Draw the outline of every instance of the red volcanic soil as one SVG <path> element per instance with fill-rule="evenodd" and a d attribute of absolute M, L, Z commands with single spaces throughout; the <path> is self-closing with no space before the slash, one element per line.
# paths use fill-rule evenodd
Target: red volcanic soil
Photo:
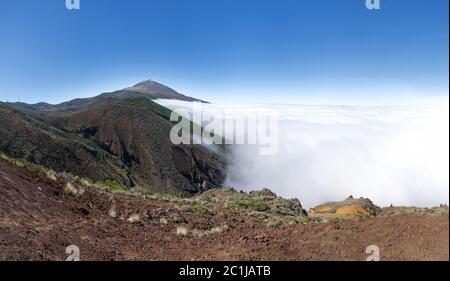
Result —
<path fill-rule="evenodd" d="M 376 245 L 380 248 L 381 260 L 449 260 L 449 216 L 425 216 L 416 214 L 347 220 L 337 222 L 284 225 L 277 228 L 268 228 L 256 218 L 231 208 L 224 208 L 212 214 L 180 208 L 179 204 L 116 193 L 110 193 L 87 187 L 82 194 L 72 195 L 64 191 L 65 182 L 52 180 L 0 159 L 0 260 L 66 260 L 66 246 L 75 245 L 79 247 L 81 260 L 365 260 L 369 254 L 364 253 L 367 246 Z M 192 229 L 209 234 L 193 235 Z M 135 214 L 140 214 L 132 223 L 129 219 Z M 182 229 L 189 230 L 184 236 Z"/>

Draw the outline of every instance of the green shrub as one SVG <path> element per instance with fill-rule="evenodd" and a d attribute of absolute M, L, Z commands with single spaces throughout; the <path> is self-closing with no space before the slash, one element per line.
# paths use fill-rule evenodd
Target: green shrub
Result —
<path fill-rule="evenodd" d="M 210 211 L 207 207 L 200 203 L 198 203 L 196 204 L 192 207 L 195 211 L 203 213 L 209 213 Z"/>
<path fill-rule="evenodd" d="M 268 210 L 269 210 L 269 206 L 263 202 L 256 200 L 248 198 L 246 199 L 232 199 L 230 203 L 235 206 L 237 207 L 250 209 L 254 211 L 260 212 L 264 212 Z"/>
<path fill-rule="evenodd" d="M 269 218 L 271 219 L 266 220 L 266 226 L 272 228 L 276 228 L 282 225 L 282 221 L 278 219 L 274 218 Z"/>
<path fill-rule="evenodd" d="M 109 180 L 106 181 L 96 182 L 96 185 L 107 190 L 111 192 L 127 192 L 128 190 L 126 187 L 119 183 L 115 181 Z"/>

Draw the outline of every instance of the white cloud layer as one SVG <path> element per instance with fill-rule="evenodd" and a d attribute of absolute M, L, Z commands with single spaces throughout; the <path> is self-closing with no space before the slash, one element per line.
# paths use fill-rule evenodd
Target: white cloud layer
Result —
<path fill-rule="evenodd" d="M 397 205 L 434 206 L 449 202 L 449 111 L 448 100 L 441 105 L 381 106 L 323 106 L 247 104 L 243 105 L 217 104 L 206 104 L 202 106 L 206 113 L 221 110 L 236 116 L 244 116 L 250 112 L 279 116 L 279 145 L 277 154 L 269 156 L 261 156 L 256 145 L 233 145 L 231 162 L 227 174 L 227 185 L 244 190 L 252 190 L 266 187 L 285 197 L 298 197 L 305 207 L 310 207 L 328 201 L 342 200 L 349 195 L 367 197 L 380 206 Z M 178 108 L 191 109 L 190 103 L 177 101 L 159 100 L 159 103 L 172 109 Z"/>

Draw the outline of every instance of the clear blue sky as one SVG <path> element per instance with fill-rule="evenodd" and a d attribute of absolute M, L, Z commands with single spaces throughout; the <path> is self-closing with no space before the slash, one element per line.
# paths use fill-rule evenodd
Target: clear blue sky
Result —
<path fill-rule="evenodd" d="M 35 102 L 39 101 L 58 102 L 122 88 L 148 78 L 162 82 L 186 94 L 211 101 L 302 102 L 384 100 L 413 97 L 448 96 L 449 55 L 448 0 L 381 0 L 382 10 L 370 11 L 365 8 L 365 0 L 130 0 L 81 0 L 81 10 L 71 12 L 65 8 L 65 0 L 0 0 L 0 100 Z"/>

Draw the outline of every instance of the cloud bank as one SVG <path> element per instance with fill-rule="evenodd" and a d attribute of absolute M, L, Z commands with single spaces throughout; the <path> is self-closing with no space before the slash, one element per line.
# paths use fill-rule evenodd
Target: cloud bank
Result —
<path fill-rule="evenodd" d="M 397 205 L 434 206 L 449 202 L 449 110 L 447 102 L 442 105 L 380 106 L 326 106 L 243 104 L 204 104 L 203 109 L 208 116 L 209 112 L 225 111 L 235 116 L 242 116 L 250 112 L 269 115 L 279 115 L 279 146 L 276 154 L 268 156 L 260 155 L 257 145 L 231 145 L 232 156 L 227 175 L 226 185 L 247 191 L 267 187 L 284 197 L 298 197 L 306 208 L 328 201 L 344 200 L 348 195 L 368 197 L 380 206 Z M 191 109 L 190 103 L 177 101 L 159 100 L 159 103 L 172 109 Z"/>

